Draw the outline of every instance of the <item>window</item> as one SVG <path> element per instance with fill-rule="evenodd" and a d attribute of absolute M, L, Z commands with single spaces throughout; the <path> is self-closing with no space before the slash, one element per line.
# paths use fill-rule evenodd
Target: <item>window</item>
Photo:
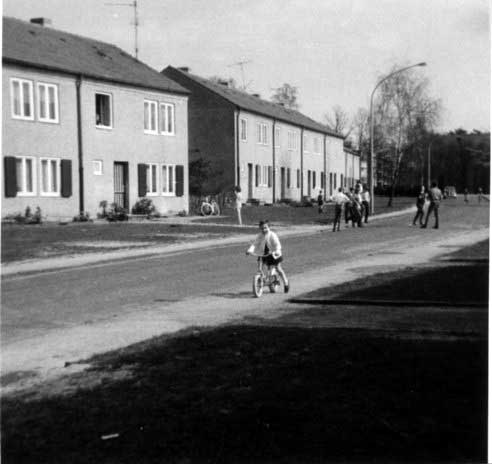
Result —
<path fill-rule="evenodd" d="M 300 171 L 301 170 L 297 169 L 296 182 L 296 187 L 299 188 L 300 188 Z"/>
<path fill-rule="evenodd" d="M 318 154 L 322 153 L 321 152 L 320 146 L 321 146 L 320 142 L 320 138 L 317 137 L 313 139 L 313 149 L 314 153 Z"/>
<path fill-rule="evenodd" d="M 296 150 L 297 148 L 297 134 L 294 132 L 289 131 L 288 134 L 288 150 Z"/>
<path fill-rule="evenodd" d="M 41 195 L 48 196 L 60 196 L 60 159 L 54 158 L 41 158 L 40 161 L 41 168 L 40 171 L 40 179 Z"/>
<path fill-rule="evenodd" d="M 287 168 L 287 188 L 291 188 L 291 169 L 289 168 Z"/>
<path fill-rule="evenodd" d="M 247 120 L 245 119 L 240 119 L 240 137 L 241 141 L 247 141 Z"/>
<path fill-rule="evenodd" d="M 263 123 L 257 123 L 257 143 L 264 145 L 268 144 L 267 124 Z"/>
<path fill-rule="evenodd" d="M 35 195 L 35 189 L 34 191 L 35 181 L 35 159 L 31 157 L 16 157 L 16 172 L 17 194 L 19 196 L 30 196 Z"/>
<path fill-rule="evenodd" d="M 325 187 L 325 175 L 322 171 L 320 174 L 320 180 L 321 186 L 320 184 L 321 189 L 324 189 Z"/>
<path fill-rule="evenodd" d="M 111 95 L 103 93 L 95 93 L 96 117 L 96 126 L 102 128 L 112 128 L 111 100 Z"/>
<path fill-rule="evenodd" d="M 161 134 L 174 135 L 175 131 L 174 110 L 174 104 L 162 103 L 160 105 L 160 130 Z"/>
<path fill-rule="evenodd" d="M 308 142 L 308 138 L 305 134 L 303 137 L 303 142 L 304 148 L 303 146 L 304 152 L 309 152 Z"/>
<path fill-rule="evenodd" d="M 280 127 L 276 127 L 275 130 L 275 147 L 280 147 L 281 143 L 281 132 Z"/>
<path fill-rule="evenodd" d="M 163 195 L 175 195 L 175 165 L 161 165 L 161 191 Z"/>
<path fill-rule="evenodd" d="M 312 187 L 315 188 L 316 188 L 316 173 L 314 170 L 312 173 Z"/>
<path fill-rule="evenodd" d="M 102 160 L 93 160 L 93 174 L 96 175 L 102 175 L 103 173 L 103 164 Z"/>
<path fill-rule="evenodd" d="M 145 100 L 144 103 L 144 132 L 148 133 L 157 134 L 157 102 Z"/>
<path fill-rule="evenodd" d="M 158 170 L 158 164 L 146 164 L 146 180 L 147 190 L 146 195 L 150 196 L 154 195 L 154 196 L 158 194 L 157 182 Z"/>
<path fill-rule="evenodd" d="M 13 118 L 17 119 L 34 120 L 33 103 L 33 85 L 32 81 L 22 79 L 12 78 L 11 81 L 11 113 Z"/>
<path fill-rule="evenodd" d="M 47 122 L 58 123 L 58 86 L 51 84 L 37 83 L 37 91 L 38 113 L 38 119 L 43 122 Z"/>
<path fill-rule="evenodd" d="M 262 166 L 261 171 L 261 173 L 259 181 L 259 186 L 269 186 L 271 182 L 270 179 L 270 167 L 268 166 Z"/>

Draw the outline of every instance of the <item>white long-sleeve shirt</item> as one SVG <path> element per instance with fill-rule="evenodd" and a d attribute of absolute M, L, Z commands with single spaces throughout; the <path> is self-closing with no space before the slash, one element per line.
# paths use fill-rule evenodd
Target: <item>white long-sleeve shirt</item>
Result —
<path fill-rule="evenodd" d="M 350 200 L 343 192 L 339 192 L 337 191 L 331 198 L 331 200 L 335 202 L 337 205 L 341 205 L 345 203 L 350 201 Z"/>
<path fill-rule="evenodd" d="M 256 236 L 255 240 L 247 250 L 249 253 L 253 253 L 257 255 L 264 255 L 265 245 L 267 246 L 270 253 L 276 258 L 280 257 L 282 255 L 281 250 L 281 245 L 278 237 L 276 233 L 270 230 L 266 235 L 261 232 Z"/>

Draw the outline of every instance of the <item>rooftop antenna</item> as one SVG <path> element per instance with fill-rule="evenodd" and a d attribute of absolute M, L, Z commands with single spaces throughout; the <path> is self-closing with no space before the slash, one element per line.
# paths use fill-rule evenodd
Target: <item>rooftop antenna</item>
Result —
<path fill-rule="evenodd" d="M 251 60 L 242 60 L 244 61 L 239 61 L 228 65 L 228 67 L 237 66 L 239 66 L 241 71 L 242 81 L 242 90 L 244 90 L 245 91 L 252 81 L 248 82 L 248 84 L 245 83 L 244 65 L 251 62 Z"/>
<path fill-rule="evenodd" d="M 134 43 L 135 51 L 135 58 L 138 59 L 138 26 L 139 24 L 138 17 L 137 0 L 132 1 L 134 2 L 128 3 L 105 3 L 105 5 L 118 6 L 122 6 L 133 7 L 134 11 L 134 22 L 133 22 L 135 34 L 135 45 Z"/>

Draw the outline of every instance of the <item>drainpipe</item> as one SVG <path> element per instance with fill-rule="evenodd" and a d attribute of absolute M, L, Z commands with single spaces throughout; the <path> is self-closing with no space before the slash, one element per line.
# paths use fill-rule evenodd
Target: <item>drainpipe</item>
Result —
<path fill-rule="evenodd" d="M 323 142 L 324 168 L 323 166 L 324 175 L 323 173 L 324 179 L 324 201 L 326 201 L 327 197 L 326 193 L 327 191 L 327 187 L 328 183 L 327 178 L 327 165 L 326 146 L 326 135 L 324 135 L 323 138 Z"/>
<path fill-rule="evenodd" d="M 235 143 L 234 150 L 235 148 L 234 164 L 235 186 L 240 186 L 240 166 L 239 157 L 240 137 L 240 133 L 239 114 L 240 110 L 237 106 L 235 113 Z"/>
<path fill-rule="evenodd" d="M 78 148 L 79 182 L 79 212 L 83 214 L 85 210 L 84 203 L 84 179 L 83 156 L 83 150 L 82 127 L 82 122 L 81 99 L 81 91 L 82 77 L 83 76 L 79 75 L 76 80 L 77 119 L 77 142 Z"/>
<path fill-rule="evenodd" d="M 301 128 L 300 142 L 300 146 L 301 158 L 300 156 L 301 164 L 301 173 L 300 171 L 301 180 L 300 178 L 301 184 L 301 196 L 300 200 L 302 201 L 304 194 L 303 196 L 304 190 L 304 185 L 303 178 L 304 180 L 303 171 L 303 154 L 304 150 L 303 145 L 304 132 L 304 128 Z"/>
<path fill-rule="evenodd" d="M 272 185 L 272 204 L 275 204 L 276 200 L 276 160 L 275 145 L 276 147 L 275 132 L 276 120 L 274 119 L 273 118 L 272 131 Z"/>

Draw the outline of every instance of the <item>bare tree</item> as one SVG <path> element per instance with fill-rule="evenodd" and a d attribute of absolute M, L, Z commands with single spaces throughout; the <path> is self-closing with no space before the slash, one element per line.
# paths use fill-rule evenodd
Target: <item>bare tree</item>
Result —
<path fill-rule="evenodd" d="M 332 114 L 328 113 L 325 114 L 324 118 L 328 126 L 334 131 L 344 136 L 345 138 L 349 136 L 353 129 L 348 113 L 339 105 L 335 105 L 332 109 Z"/>
<path fill-rule="evenodd" d="M 363 108 L 358 108 L 358 109 L 352 120 L 353 134 L 357 148 L 362 152 L 366 146 L 369 142 L 369 113 L 367 109 Z"/>
<path fill-rule="evenodd" d="M 388 159 L 391 171 L 390 180 L 391 178 L 388 206 L 391 206 L 400 174 L 404 155 L 414 159 L 422 154 L 423 146 L 427 139 L 427 135 L 435 125 L 439 117 L 440 109 L 440 101 L 433 99 L 429 96 L 429 81 L 412 71 L 397 74 L 383 83 L 375 107 L 375 150 L 388 149 Z"/>
<path fill-rule="evenodd" d="M 281 104 L 287 108 L 297 110 L 299 109 L 298 98 L 298 88 L 287 83 L 284 83 L 282 86 L 275 89 L 274 93 L 271 98 L 271 101 L 278 104 Z"/>

